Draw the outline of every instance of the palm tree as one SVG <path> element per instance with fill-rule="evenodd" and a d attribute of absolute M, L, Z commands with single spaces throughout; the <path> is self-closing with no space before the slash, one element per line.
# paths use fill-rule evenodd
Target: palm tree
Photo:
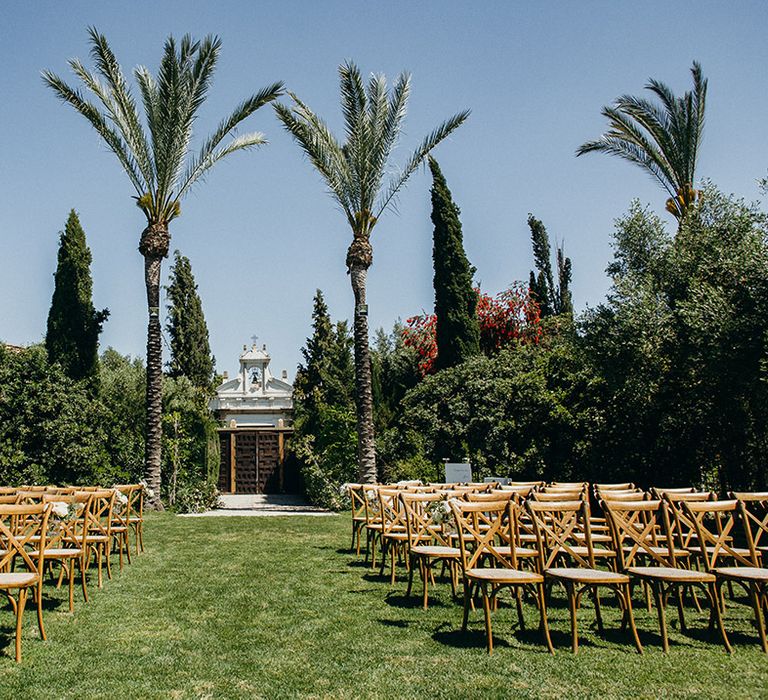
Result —
<path fill-rule="evenodd" d="M 274 83 L 244 100 L 214 131 L 195 155 L 190 148 L 194 123 L 199 109 L 206 99 L 221 47 L 221 40 L 213 35 L 196 42 L 187 34 L 177 43 L 172 36 L 167 39 L 157 77 L 140 65 L 133 72 L 140 91 L 146 127 L 142 122 L 130 88 L 105 37 L 94 28 L 89 28 L 92 58 L 95 64 L 95 73 L 86 68 L 79 59 L 70 59 L 69 65 L 84 87 L 98 99 L 95 104 L 52 72 L 43 71 L 43 81 L 65 102 L 87 119 L 118 159 L 136 192 L 136 203 L 146 216 L 147 225 L 141 233 L 139 249 L 144 258 L 145 280 L 148 308 L 145 476 L 159 507 L 162 427 L 162 358 L 160 317 L 160 280 L 162 260 L 167 257 L 170 239 L 169 223 L 180 214 L 180 202 L 189 191 L 216 163 L 233 152 L 253 148 L 266 142 L 262 133 L 249 133 L 230 137 L 241 122 L 262 106 L 277 98 L 282 93 L 282 82 Z"/>
<path fill-rule="evenodd" d="M 400 136 L 410 93 L 410 75 L 401 73 L 389 93 L 384 75 L 371 75 L 366 88 L 356 65 L 348 62 L 340 66 L 341 100 L 346 133 L 346 142 L 341 145 L 323 121 L 305 104 L 291 92 L 292 108 L 277 102 L 274 106 L 279 118 L 328 185 L 330 193 L 342 210 L 352 231 L 352 241 L 347 252 L 346 263 L 354 295 L 354 336 L 359 477 L 365 483 L 376 481 L 376 471 L 366 293 L 367 274 L 372 262 L 371 232 L 384 211 L 391 206 L 408 179 L 435 146 L 462 124 L 469 115 L 468 111 L 460 112 L 444 122 L 428 135 L 412 154 L 403 168 L 384 183 L 391 153 Z"/>
<path fill-rule="evenodd" d="M 693 187 L 696 164 L 703 131 L 707 81 L 703 78 L 700 64 L 694 61 L 691 70 L 693 78 L 693 91 L 687 92 L 678 99 L 664 83 L 651 79 L 645 87 L 658 97 L 662 104 L 654 104 L 648 100 L 626 95 L 617 99 L 613 106 L 602 108 L 602 114 L 609 119 L 609 130 L 598 139 L 584 143 L 577 151 L 577 156 L 592 152 L 602 152 L 621 157 L 642 167 L 655 178 L 670 195 L 665 207 L 681 222 L 689 207 L 696 201 L 698 193 Z"/>

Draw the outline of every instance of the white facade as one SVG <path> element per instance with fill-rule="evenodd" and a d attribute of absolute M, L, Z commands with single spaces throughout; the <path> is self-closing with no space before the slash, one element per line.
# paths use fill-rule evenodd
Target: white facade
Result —
<path fill-rule="evenodd" d="M 293 387 L 286 380 L 274 378 L 269 369 L 270 358 L 265 345 L 260 349 L 254 344 L 249 351 L 245 345 L 239 359 L 240 369 L 236 378 L 226 379 L 216 390 L 216 397 L 210 401 L 209 407 L 226 428 L 290 428 L 292 423 L 293 403 L 292 399 Z"/>

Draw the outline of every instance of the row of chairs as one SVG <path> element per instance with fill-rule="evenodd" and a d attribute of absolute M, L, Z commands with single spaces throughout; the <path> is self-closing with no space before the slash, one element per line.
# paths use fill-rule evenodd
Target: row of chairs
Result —
<path fill-rule="evenodd" d="M 43 617 L 43 585 L 46 572 L 50 573 L 59 589 L 67 577 L 69 610 L 74 612 L 74 596 L 75 566 L 79 569 L 83 598 L 89 601 L 87 579 L 91 563 L 96 562 L 98 587 L 103 588 L 103 568 L 106 563 L 107 578 L 112 579 L 112 554 L 118 554 L 120 569 L 124 564 L 124 557 L 131 563 L 131 539 L 136 553 L 144 551 L 143 534 L 144 488 L 142 484 L 125 484 L 106 489 L 99 487 L 67 487 L 45 486 L 0 487 L 0 589 L 9 600 L 16 616 L 15 653 L 17 663 L 21 659 L 21 634 L 23 613 L 30 590 L 36 603 L 39 630 L 42 640 L 46 639 Z"/>
<path fill-rule="evenodd" d="M 449 572 L 454 594 L 460 575 L 464 585 L 464 615 L 463 630 L 476 593 L 482 597 L 485 614 L 488 651 L 493 651 L 490 612 L 499 591 L 512 587 L 522 626 L 522 593 L 529 588 L 540 613 L 540 622 L 548 648 L 552 651 L 546 616 L 546 589 L 556 582 L 567 590 L 571 619 L 572 650 L 578 652 L 577 610 L 585 592 L 593 598 L 598 629 L 603 629 L 598 589 L 607 587 L 616 595 L 622 614 L 622 629 L 629 628 L 637 650 L 642 651 L 632 611 L 632 588 L 640 583 L 651 611 L 651 592 L 657 609 L 663 649 L 669 648 L 665 616 L 666 601 L 672 596 L 677 604 L 681 630 L 685 631 L 684 596 L 689 595 L 700 611 L 696 590 L 703 590 L 710 607 L 710 631 L 716 626 L 727 651 L 733 651 L 723 623 L 723 585 L 740 584 L 748 592 L 763 650 L 768 653 L 764 617 L 768 604 L 768 569 L 762 567 L 768 547 L 768 493 L 732 493 L 727 500 L 717 500 L 715 494 L 692 489 L 638 489 L 632 484 L 545 484 L 538 482 L 507 484 L 419 484 L 411 482 L 392 485 L 351 485 L 353 548 L 360 554 L 362 530 L 367 530 L 366 559 L 370 550 L 374 567 L 377 542 L 382 550 L 381 572 L 389 555 L 391 584 L 395 582 L 395 564 L 399 554 L 408 568 L 408 595 L 417 570 L 422 578 L 423 605 L 427 608 L 429 583 L 434 580 L 432 568 L 436 562 Z"/>

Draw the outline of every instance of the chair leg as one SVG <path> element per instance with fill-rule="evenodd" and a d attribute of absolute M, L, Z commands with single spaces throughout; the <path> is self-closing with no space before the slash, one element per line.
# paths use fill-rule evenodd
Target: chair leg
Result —
<path fill-rule="evenodd" d="M 69 610 L 71 613 L 74 612 L 74 573 L 75 561 L 74 557 L 69 559 L 68 574 L 68 582 L 69 604 Z M 63 569 L 63 563 L 62 561 L 62 571 Z"/>
<path fill-rule="evenodd" d="M 681 632 L 687 632 L 687 627 L 684 616 L 683 599 L 682 590 L 680 586 L 676 586 L 676 594 L 678 614 L 680 624 L 680 628 Z"/>
<path fill-rule="evenodd" d="M 733 650 L 724 627 L 721 608 L 719 604 L 718 593 L 715 584 L 710 584 L 708 588 L 709 597 L 714 610 L 716 622 L 720 632 L 725 649 L 729 654 L 733 654 Z"/>
<path fill-rule="evenodd" d="M 630 586 L 628 584 L 624 590 L 624 595 L 623 595 L 625 603 L 624 612 L 624 616 L 630 627 L 635 645 L 638 653 L 643 654 L 643 649 L 640 641 L 635 622 L 632 607 Z"/>
<path fill-rule="evenodd" d="M 103 552 L 103 546 L 101 543 L 97 545 L 97 558 L 98 580 L 98 587 L 101 588 L 103 587 L 102 562 Z"/>
<path fill-rule="evenodd" d="M 488 654 L 491 655 L 493 652 L 493 647 L 492 630 L 490 608 L 490 600 L 488 594 L 487 586 L 484 582 L 482 586 L 482 597 L 485 621 Z"/>
<path fill-rule="evenodd" d="M 81 577 L 81 584 L 83 593 L 84 601 L 88 603 L 87 580 L 87 576 L 86 574 L 87 568 L 85 560 L 85 553 L 79 558 L 79 565 Z"/>
<path fill-rule="evenodd" d="M 766 639 L 766 633 L 761 604 L 758 584 L 750 584 L 750 594 L 755 614 L 756 622 L 763 652 L 768 654 L 768 642 Z"/>
<path fill-rule="evenodd" d="M 669 646 L 667 633 L 664 598 L 663 584 L 659 582 L 654 582 L 652 586 L 656 601 L 660 632 L 662 639 L 662 645 L 664 653 L 668 653 Z"/>
<path fill-rule="evenodd" d="M 406 597 L 409 597 L 411 595 L 414 573 L 414 565 L 412 564 L 410 568 L 408 580 L 408 584 L 406 593 Z M 421 563 L 419 563 L 419 569 L 421 573 Z"/>
<path fill-rule="evenodd" d="M 27 597 L 27 589 L 23 588 L 19 590 L 18 602 L 16 604 L 16 619 L 15 654 L 16 663 L 21 661 L 21 643 L 22 619 Z"/>
<path fill-rule="evenodd" d="M 429 581 L 431 577 L 431 562 L 429 559 L 425 559 L 422 564 L 423 592 L 423 608 L 424 610 L 428 609 L 428 591 Z"/>
<path fill-rule="evenodd" d="M 37 615 L 38 625 L 41 637 L 43 641 L 47 641 L 47 637 L 44 625 L 43 619 L 42 596 L 42 580 L 40 580 L 37 589 L 36 597 L 37 607 Z"/>
<path fill-rule="evenodd" d="M 464 604 L 462 626 L 461 631 L 465 633 L 467 629 L 469 612 L 472 590 L 472 586 L 470 582 L 465 579 L 464 582 Z"/>
<path fill-rule="evenodd" d="M 596 619 L 598 628 L 598 631 L 602 634 L 604 633 L 604 629 L 602 616 L 601 609 L 601 605 L 599 593 L 599 590 L 596 586 L 592 588 L 593 593 Z"/>
<path fill-rule="evenodd" d="M 523 614 L 522 603 L 522 592 L 520 586 L 516 587 L 514 592 L 516 603 L 517 612 L 519 625 L 521 630 L 525 630 L 525 623 Z"/>
<path fill-rule="evenodd" d="M 542 629 L 549 652 L 553 655 L 555 652 L 552 643 L 549 630 L 546 608 L 546 598 L 544 586 L 543 584 L 538 584 L 537 589 L 538 605 L 540 613 L 540 628 Z"/>
<path fill-rule="evenodd" d="M 128 563 L 131 565 L 132 561 L 130 549 L 129 533 L 129 529 L 127 526 L 124 535 L 124 541 L 125 551 Z"/>
<path fill-rule="evenodd" d="M 570 582 L 565 584 L 568 597 L 571 627 L 572 645 L 572 652 L 577 655 L 578 652 L 578 641 L 577 618 L 577 608 L 576 591 L 574 585 Z"/>

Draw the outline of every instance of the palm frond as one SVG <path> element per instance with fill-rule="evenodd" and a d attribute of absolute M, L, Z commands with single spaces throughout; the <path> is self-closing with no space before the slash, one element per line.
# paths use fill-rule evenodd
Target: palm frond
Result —
<path fill-rule="evenodd" d="M 105 37 L 97 31 L 94 26 L 88 29 L 92 46 L 91 55 L 99 72 L 105 79 L 110 90 L 112 99 L 108 101 L 99 95 L 129 146 L 150 190 L 154 185 L 154 172 L 150 156 L 149 145 L 137 111 L 135 101 L 118 62 Z M 69 62 L 77 74 L 76 63 L 82 72 L 78 74 L 85 83 L 86 77 L 95 78 L 95 76 L 86 70 L 79 61 L 74 60 Z"/>
<path fill-rule="evenodd" d="M 279 119 L 324 179 L 334 197 L 341 207 L 351 225 L 354 225 L 355 201 L 352 194 L 356 189 L 352 184 L 353 178 L 341 146 L 323 121 L 306 105 L 292 93 L 288 93 L 294 103 L 293 110 L 280 103 L 274 103 L 273 106 Z"/>
<path fill-rule="evenodd" d="M 106 118 L 93 103 L 86 100 L 78 90 L 72 88 L 58 76 L 49 71 L 43 71 L 42 76 L 43 80 L 57 95 L 61 100 L 73 106 L 75 110 L 87 119 L 117 157 L 139 196 L 145 193 L 146 184 L 143 180 L 139 169 L 128 147 L 116 130 L 109 125 Z"/>
<path fill-rule="evenodd" d="M 220 156 L 211 161 L 211 155 L 216 152 L 222 141 L 235 130 L 241 122 L 261 107 L 275 100 L 283 93 L 283 82 L 276 82 L 264 88 L 244 101 L 226 118 L 219 125 L 203 145 L 198 154 L 189 164 L 184 174 L 181 178 L 178 196 L 181 197 L 212 165 L 224 156 Z M 255 143 L 251 145 L 259 145 L 266 142 L 262 140 L 259 144 Z"/>
<path fill-rule="evenodd" d="M 445 121 L 426 137 L 421 144 L 413 153 L 400 174 L 392 178 L 387 189 L 377 204 L 374 215 L 378 219 L 404 185 L 410 176 L 424 160 L 431 150 L 460 126 L 470 116 L 470 110 L 464 110 Z"/>

